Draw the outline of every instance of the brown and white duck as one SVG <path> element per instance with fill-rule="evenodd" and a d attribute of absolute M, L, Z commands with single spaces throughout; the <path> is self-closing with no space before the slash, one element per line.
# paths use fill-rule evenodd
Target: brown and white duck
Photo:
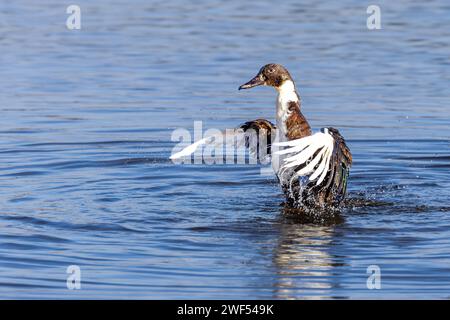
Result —
<path fill-rule="evenodd" d="M 261 68 L 257 75 L 248 82 L 240 86 L 239 90 L 252 88 L 260 85 L 274 87 L 278 93 L 276 104 L 276 126 L 266 119 L 259 119 L 247 122 L 234 130 L 232 140 L 238 144 L 243 141 L 260 162 L 271 161 L 273 169 L 286 196 L 287 204 L 293 207 L 321 208 L 336 207 L 341 203 L 345 196 L 350 167 L 352 163 L 352 155 L 343 138 L 337 129 L 331 128 L 322 128 L 319 133 L 312 134 L 311 128 L 301 111 L 301 102 L 293 80 L 287 69 L 278 64 L 267 64 Z M 176 159 L 190 155 L 201 145 L 217 143 L 216 137 L 210 136 L 202 139 L 174 154 L 169 158 Z M 227 142 L 231 135 L 227 130 Z"/>

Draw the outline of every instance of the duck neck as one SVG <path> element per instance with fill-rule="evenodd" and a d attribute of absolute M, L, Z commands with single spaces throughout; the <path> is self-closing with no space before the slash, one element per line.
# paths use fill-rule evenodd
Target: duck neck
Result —
<path fill-rule="evenodd" d="M 311 131 L 310 127 L 306 119 L 301 112 L 301 101 L 296 91 L 295 85 L 292 80 L 287 80 L 280 86 L 276 88 L 278 92 L 277 103 L 277 115 L 276 113 L 277 126 L 280 131 L 279 137 L 280 141 L 298 139 L 310 135 Z"/>

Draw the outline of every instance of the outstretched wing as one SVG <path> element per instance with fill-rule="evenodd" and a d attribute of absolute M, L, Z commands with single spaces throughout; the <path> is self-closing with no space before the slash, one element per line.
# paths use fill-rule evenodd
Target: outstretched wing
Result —
<path fill-rule="evenodd" d="M 280 170 L 279 177 L 291 167 L 294 171 L 294 177 L 307 176 L 309 181 L 316 186 L 323 192 L 335 199 L 342 198 L 345 194 L 349 169 L 352 163 L 352 156 L 349 149 L 346 144 L 344 138 L 340 135 L 339 131 L 333 128 L 324 128 L 318 133 L 304 138 L 278 143 L 274 145 L 288 147 L 286 149 L 275 152 L 275 154 L 288 156 L 284 159 Z M 291 175 L 290 180 L 293 180 Z"/>
<path fill-rule="evenodd" d="M 263 119 L 259 119 L 247 122 L 237 128 L 206 137 L 186 147 L 180 151 L 174 154 L 169 158 L 173 160 L 192 155 L 199 147 L 206 145 L 219 146 L 223 144 L 227 144 L 227 149 L 232 146 L 236 148 L 245 145 L 251 155 L 255 157 L 260 163 L 266 163 L 270 162 L 271 149 L 272 141 L 274 137 L 274 131 L 276 128 L 270 121 Z"/>

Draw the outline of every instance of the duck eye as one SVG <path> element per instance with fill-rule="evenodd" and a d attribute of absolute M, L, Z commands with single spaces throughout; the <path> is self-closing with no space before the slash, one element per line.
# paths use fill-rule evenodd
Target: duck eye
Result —
<path fill-rule="evenodd" d="M 274 69 L 273 68 L 269 68 L 267 71 L 269 72 L 267 73 L 273 73 L 274 71 Z"/>

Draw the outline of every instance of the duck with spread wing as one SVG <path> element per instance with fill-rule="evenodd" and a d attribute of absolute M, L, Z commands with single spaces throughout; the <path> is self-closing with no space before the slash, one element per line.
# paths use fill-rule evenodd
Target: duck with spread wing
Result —
<path fill-rule="evenodd" d="M 301 101 L 296 89 L 294 81 L 286 68 L 278 64 L 267 64 L 261 68 L 257 75 L 248 82 L 240 86 L 239 90 L 252 88 L 260 85 L 274 87 L 278 93 L 276 104 L 276 125 L 265 119 L 259 119 L 247 122 L 234 130 L 234 135 L 242 140 L 234 139 L 236 144 L 243 143 L 255 154 L 260 162 L 271 160 L 273 169 L 286 196 L 287 204 L 292 207 L 321 208 L 339 207 L 345 197 L 349 172 L 352 162 L 352 155 L 344 139 L 337 129 L 329 127 L 323 129 L 313 135 L 309 124 L 301 111 Z M 191 155 L 199 147 L 206 144 L 212 144 L 216 140 L 214 136 L 210 136 L 196 142 L 171 156 L 171 160 Z"/>

